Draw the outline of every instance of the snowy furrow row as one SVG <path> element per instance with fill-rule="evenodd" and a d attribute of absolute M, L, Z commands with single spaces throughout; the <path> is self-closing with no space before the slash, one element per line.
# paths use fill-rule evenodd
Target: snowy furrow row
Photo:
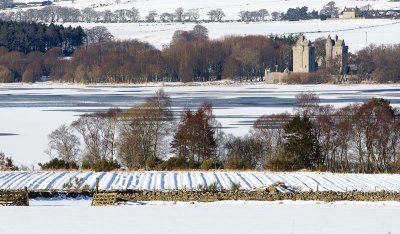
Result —
<path fill-rule="evenodd" d="M 196 190 L 202 187 L 205 188 L 214 182 L 221 188 L 226 189 L 230 189 L 233 183 L 240 183 L 241 189 L 249 190 L 267 186 L 275 182 L 283 182 L 287 185 L 295 187 L 302 191 L 309 191 L 313 190 L 326 191 L 348 191 L 352 190 L 367 191 L 377 191 L 381 190 L 394 191 L 400 191 L 400 175 L 386 174 L 343 174 L 302 172 L 290 173 L 256 172 L 158 172 L 150 171 L 146 172 L 0 172 L 0 189 L 21 189 L 26 186 L 29 190 L 66 189 L 68 184 L 74 188 L 81 188 L 86 187 L 95 188 L 96 178 L 100 178 L 99 188 L 103 190 L 126 189 L 151 190 L 172 190 L 183 189 Z"/>

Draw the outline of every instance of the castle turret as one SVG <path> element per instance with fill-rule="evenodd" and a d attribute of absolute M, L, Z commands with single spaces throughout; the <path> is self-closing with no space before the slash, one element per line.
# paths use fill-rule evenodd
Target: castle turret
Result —
<path fill-rule="evenodd" d="M 345 72 L 348 65 L 348 46 L 346 46 L 344 40 L 339 40 L 338 36 L 336 34 L 333 41 L 330 35 L 329 35 L 326 42 L 326 68 L 331 69 L 336 67 L 334 66 L 338 66 L 339 71 L 343 74 Z"/>
<path fill-rule="evenodd" d="M 309 40 L 305 38 L 305 36 L 301 35 L 296 43 L 296 44 L 293 48 L 293 72 L 302 73 L 314 72 L 315 70 L 315 48 Z"/>

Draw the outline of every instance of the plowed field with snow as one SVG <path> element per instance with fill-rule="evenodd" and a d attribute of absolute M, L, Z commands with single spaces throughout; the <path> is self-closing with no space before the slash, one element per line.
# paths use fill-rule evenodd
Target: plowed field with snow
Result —
<path fill-rule="evenodd" d="M 20 189 L 26 187 L 31 190 L 54 189 L 62 190 L 65 184 L 75 180 L 75 178 L 81 179 L 79 187 L 87 185 L 91 188 L 95 187 L 96 178 L 100 178 L 99 188 L 103 190 L 124 189 L 153 190 L 173 190 L 184 189 L 197 190 L 199 186 L 206 187 L 212 183 L 216 182 L 220 188 L 226 189 L 230 189 L 232 183 L 240 183 L 242 189 L 249 190 L 270 185 L 275 182 L 283 182 L 287 185 L 295 187 L 301 191 L 309 191 L 313 190 L 326 191 L 344 191 L 348 190 L 371 191 L 379 190 L 396 191 L 400 191 L 400 175 L 384 174 L 343 174 L 303 172 L 293 173 L 253 172 L 159 172 L 150 171 L 146 172 L 41 172 L 4 172 L 0 173 L 0 189 Z"/>

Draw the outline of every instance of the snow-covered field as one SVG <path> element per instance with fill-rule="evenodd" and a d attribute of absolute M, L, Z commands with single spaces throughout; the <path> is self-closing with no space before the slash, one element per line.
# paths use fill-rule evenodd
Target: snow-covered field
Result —
<path fill-rule="evenodd" d="M 103 190 L 120 190 L 127 189 L 150 190 L 157 190 L 161 191 L 186 189 L 191 190 L 197 190 L 200 185 L 204 188 L 213 183 L 217 183 L 218 187 L 229 190 L 233 183 L 240 183 L 242 189 L 250 190 L 265 187 L 277 182 L 284 182 L 285 184 L 293 187 L 300 191 L 336 191 L 341 192 L 353 190 L 362 191 L 380 191 L 380 190 L 400 192 L 400 175 L 396 174 L 343 174 L 303 172 L 291 173 L 257 172 L 160 172 L 149 171 L 147 172 L 36 172 L 0 172 L 0 189 L 21 189 L 26 186 L 30 190 L 45 190 L 52 189 L 61 190 L 65 189 L 64 185 L 71 182 L 75 188 L 81 188 L 88 185 L 92 190 L 95 186 L 96 177 L 100 179 L 99 188 Z M 79 179 L 80 183 L 75 186 L 75 178 Z"/>
<path fill-rule="evenodd" d="M 13 157 L 17 164 L 33 165 L 37 167 L 37 162 L 44 162 L 49 160 L 48 156 L 43 152 L 47 147 L 47 135 L 62 124 L 68 124 L 77 119 L 79 114 L 116 107 L 124 109 L 131 107 L 139 103 L 156 92 L 163 85 L 141 86 L 105 86 L 97 85 L 93 86 L 73 85 L 41 84 L 28 85 L 14 84 L 2 84 L 0 88 L 0 150 Z M 225 132 L 240 135 L 246 134 L 255 119 L 264 114 L 280 113 L 287 111 L 291 112 L 295 104 L 295 95 L 302 91 L 314 91 L 319 95 L 323 104 L 331 104 L 337 106 L 342 106 L 352 102 L 362 102 L 373 97 L 381 97 L 392 101 L 396 107 L 400 104 L 399 85 L 268 85 L 264 84 L 246 85 L 231 85 L 177 86 L 164 86 L 164 90 L 172 97 L 172 105 L 179 119 L 178 111 L 185 107 L 196 108 L 205 100 L 212 102 L 217 120 L 221 122 Z"/>
<path fill-rule="evenodd" d="M 400 20 L 378 19 L 370 19 L 368 20 L 355 19 L 351 20 L 332 20 L 322 21 L 318 20 L 302 21 L 293 21 L 295 22 L 283 21 L 254 22 L 248 24 L 240 22 L 220 23 L 202 23 L 209 31 L 209 35 L 211 39 L 220 39 L 226 36 L 235 35 L 269 35 L 274 34 L 285 35 L 302 33 L 312 40 L 330 35 L 337 35 L 344 40 L 349 47 L 350 52 L 355 52 L 360 50 L 370 44 L 396 44 L 400 43 Z M 187 23 L 183 24 L 179 23 L 108 23 L 100 25 L 107 27 L 116 39 L 124 40 L 129 39 L 137 39 L 141 41 L 147 42 L 159 49 L 170 43 L 173 35 L 176 30 L 192 30 L 195 25 L 194 23 Z M 91 28 L 100 24 L 94 23 L 68 23 L 68 25 L 76 26 L 80 25 L 85 28 Z"/>
<path fill-rule="evenodd" d="M 318 202 L 251 202 L 233 201 L 199 204 L 179 203 L 175 205 L 171 203 L 150 203 L 146 205 L 132 205 L 112 207 L 90 207 L 90 201 L 86 200 L 78 201 L 71 200 L 57 201 L 30 201 L 30 207 L 0 207 L 0 233 L 25 234 L 51 234 L 55 233 L 64 234 L 76 233 L 95 234 L 125 233 L 156 234 L 188 234 L 221 234 L 225 233 L 236 234 L 242 234 L 246 233 L 257 234 L 273 233 L 278 234 L 380 234 L 396 234 L 400 232 L 400 227 L 398 222 L 400 203 L 388 202 L 371 203 L 357 202 L 342 202 L 331 204 L 326 204 Z"/>

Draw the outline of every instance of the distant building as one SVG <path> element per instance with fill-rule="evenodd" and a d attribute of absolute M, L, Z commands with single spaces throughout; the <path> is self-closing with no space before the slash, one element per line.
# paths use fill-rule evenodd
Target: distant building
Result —
<path fill-rule="evenodd" d="M 54 3 L 51 1 L 34 1 L 26 3 L 31 6 L 46 6 L 51 5 Z"/>
<path fill-rule="evenodd" d="M 309 40 L 305 38 L 305 36 L 301 35 L 303 36 L 300 36 L 296 44 L 293 48 L 293 72 L 298 73 L 306 73 L 313 72 L 316 70 L 315 61 L 315 48 Z"/>
<path fill-rule="evenodd" d="M 333 40 L 330 35 L 329 35 L 326 41 L 326 68 L 333 68 L 331 67 L 339 66 L 340 72 L 341 74 L 346 73 L 348 65 L 348 46 L 346 46 L 344 40 L 339 40 L 337 35 L 336 34 Z"/>
<path fill-rule="evenodd" d="M 287 68 L 283 71 L 285 72 L 271 72 L 271 70 L 269 69 L 265 69 L 264 82 L 268 84 L 272 84 L 283 83 L 283 80 L 289 76 L 290 72 L 288 68 Z"/>
<path fill-rule="evenodd" d="M 339 17 L 339 18 L 344 19 L 354 19 L 360 17 L 359 15 L 360 11 L 359 8 L 355 7 L 356 8 L 349 8 L 345 7 L 343 11 Z"/>
<path fill-rule="evenodd" d="M 326 54 L 325 53 L 326 68 L 332 72 L 332 77 L 336 78 L 340 81 L 346 81 L 346 77 L 352 78 L 356 77 L 354 73 L 349 76 L 349 72 L 348 57 L 348 47 L 343 40 L 340 40 L 336 34 L 333 40 L 329 34 L 326 40 L 325 46 Z M 293 73 L 303 73 L 304 76 L 317 70 L 315 50 L 313 43 L 301 35 L 293 48 Z M 265 70 L 264 81 L 269 84 L 278 83 L 282 83 L 292 73 L 286 68 L 284 72 L 278 72 L 277 67 L 274 72 L 267 68 Z M 353 73 L 357 71 L 354 69 Z"/>

